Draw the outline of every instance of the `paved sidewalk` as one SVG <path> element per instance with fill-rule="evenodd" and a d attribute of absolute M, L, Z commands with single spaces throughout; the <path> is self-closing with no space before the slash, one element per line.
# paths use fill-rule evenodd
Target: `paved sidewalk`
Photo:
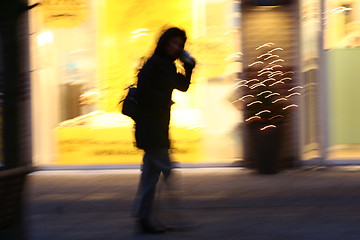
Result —
<path fill-rule="evenodd" d="M 27 187 L 25 219 L 27 240 L 108 240 L 131 239 L 203 239 L 288 240 L 360 240 L 360 168 L 335 167 L 309 170 L 298 170 L 285 172 L 275 175 L 258 175 L 241 168 L 178 169 L 177 172 L 180 178 L 179 185 L 181 189 L 181 203 L 175 210 L 169 209 L 167 204 L 162 200 L 162 216 L 167 221 L 179 221 L 185 218 L 195 227 L 181 231 L 174 231 L 159 235 L 134 234 L 134 223 L 131 214 L 132 203 L 137 187 L 139 175 L 139 170 L 117 170 L 57 171 L 41 171 L 30 174 Z"/>

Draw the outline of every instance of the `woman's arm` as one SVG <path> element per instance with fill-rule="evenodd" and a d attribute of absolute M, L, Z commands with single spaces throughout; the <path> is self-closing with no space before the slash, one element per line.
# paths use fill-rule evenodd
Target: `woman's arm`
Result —
<path fill-rule="evenodd" d="M 184 92 L 187 91 L 191 82 L 191 78 L 193 69 L 195 66 L 196 65 L 191 65 L 184 63 L 185 75 L 184 75 L 180 73 L 177 74 L 176 84 L 175 88 L 179 90 Z"/>

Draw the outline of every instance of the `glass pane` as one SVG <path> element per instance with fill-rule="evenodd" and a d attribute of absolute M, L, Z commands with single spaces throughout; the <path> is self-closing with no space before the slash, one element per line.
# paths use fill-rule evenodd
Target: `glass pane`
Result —
<path fill-rule="evenodd" d="M 304 88 L 302 98 L 301 118 L 302 156 L 302 160 L 311 160 L 321 157 L 320 148 L 320 131 L 319 90 L 320 85 L 319 56 L 319 47 L 321 32 L 321 4 L 321 0 L 302 0 L 300 3 L 300 35 L 301 53 L 300 58 L 301 62 L 300 67 L 301 72 L 300 77 Z"/>
<path fill-rule="evenodd" d="M 198 62 L 190 88 L 187 93 L 174 92 L 173 99 L 176 103 L 172 110 L 171 134 L 174 145 L 175 160 L 184 163 L 209 162 L 228 163 L 240 158 L 237 127 L 241 119 L 241 114 L 232 103 L 233 93 L 233 85 L 241 68 L 239 23 L 240 15 L 239 2 L 223 0 L 182 0 L 170 1 L 150 0 L 142 1 L 140 8 L 138 1 L 120 1 L 116 0 L 96 1 L 48 1 L 43 3 L 41 8 L 31 14 L 32 30 L 33 98 L 34 120 L 34 157 L 37 164 L 109 164 L 138 163 L 141 159 L 141 153 L 133 145 L 132 120 L 121 114 L 118 108 L 118 102 L 125 93 L 124 88 L 136 81 L 136 70 L 153 50 L 154 44 L 162 29 L 171 26 L 177 26 L 186 30 L 188 37 L 186 48 L 194 55 Z"/>
<path fill-rule="evenodd" d="M 360 86 L 357 75 L 360 52 L 360 1 L 354 0 L 345 1 L 335 0 L 326 0 L 325 36 L 325 46 L 326 50 L 325 54 L 327 67 L 328 96 L 329 146 L 329 160 L 351 160 L 360 158 L 360 129 L 358 125 L 360 118 L 360 111 L 351 105 L 360 101 L 358 90 Z"/>

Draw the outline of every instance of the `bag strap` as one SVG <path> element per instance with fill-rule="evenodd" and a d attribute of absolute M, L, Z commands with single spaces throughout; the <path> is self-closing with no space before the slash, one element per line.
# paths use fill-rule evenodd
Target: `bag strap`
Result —
<path fill-rule="evenodd" d="M 129 88 L 134 88 L 135 87 L 136 88 L 137 87 L 137 83 L 134 83 L 130 85 L 123 89 L 126 90 L 124 91 L 131 89 Z M 129 93 L 125 94 L 121 100 L 119 101 L 118 105 L 125 101 L 126 97 L 128 94 Z"/>

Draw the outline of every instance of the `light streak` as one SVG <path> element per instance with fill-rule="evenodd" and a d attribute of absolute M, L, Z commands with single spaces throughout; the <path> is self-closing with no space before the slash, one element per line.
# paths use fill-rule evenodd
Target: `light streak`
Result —
<path fill-rule="evenodd" d="M 141 32 L 148 31 L 149 31 L 149 30 L 145 28 L 141 28 L 141 29 L 136 30 L 131 33 L 133 34 L 137 34 Z"/>
<path fill-rule="evenodd" d="M 249 118 L 244 121 L 248 122 L 252 120 L 258 120 L 262 118 L 258 116 L 253 116 Z"/>
<path fill-rule="evenodd" d="M 264 47 L 270 47 L 276 44 L 273 43 L 271 42 L 268 43 L 266 43 L 256 48 L 256 50 L 258 50 Z"/>
<path fill-rule="evenodd" d="M 280 98 L 275 100 L 271 103 L 275 103 L 279 101 L 287 101 L 287 99 L 285 98 Z"/>
<path fill-rule="evenodd" d="M 279 55 L 274 55 L 270 56 L 264 59 L 265 60 L 267 60 L 274 57 L 279 57 Z"/>
<path fill-rule="evenodd" d="M 236 52 L 236 53 L 231 54 L 223 60 L 225 60 L 225 61 L 235 58 L 239 58 L 240 60 L 241 56 L 239 55 L 244 55 L 240 52 Z"/>
<path fill-rule="evenodd" d="M 252 102 L 248 104 L 247 105 L 247 106 L 251 106 L 251 105 L 259 103 L 262 104 L 262 102 L 260 101 L 255 101 L 253 102 Z"/>
<path fill-rule="evenodd" d="M 268 52 L 268 53 L 272 53 L 273 51 L 282 50 L 284 49 L 279 47 L 274 49 L 273 49 Z"/>
<path fill-rule="evenodd" d="M 264 91 L 258 94 L 257 95 L 257 96 L 261 96 L 262 94 L 271 93 L 273 92 L 269 90 L 266 91 Z"/>
<path fill-rule="evenodd" d="M 343 6 L 339 7 L 333 9 L 328 12 L 333 13 L 340 13 L 345 11 L 349 11 L 353 9 L 351 8 L 347 8 Z"/>
<path fill-rule="evenodd" d="M 257 57 L 259 59 L 265 56 L 270 56 L 274 55 L 270 53 L 267 53 L 263 54 Z"/>
<path fill-rule="evenodd" d="M 276 71 L 271 74 L 269 74 L 269 76 L 270 78 L 277 75 L 283 75 L 283 72 L 281 71 Z"/>
<path fill-rule="evenodd" d="M 299 106 L 295 104 L 291 104 L 291 105 L 284 107 L 283 110 L 285 110 L 289 108 L 296 107 L 297 107 Z"/>
<path fill-rule="evenodd" d="M 299 95 L 300 96 L 302 94 L 295 92 L 297 93 L 293 93 L 286 96 L 286 98 L 289 98 L 295 95 Z"/>
<path fill-rule="evenodd" d="M 257 79 L 252 79 L 248 81 L 247 80 L 247 84 L 248 84 L 255 81 L 255 82 L 259 82 L 261 80 Z"/>
<path fill-rule="evenodd" d="M 279 61 L 284 62 L 286 62 L 282 59 L 279 59 L 275 60 L 269 63 L 270 64 L 274 64 L 274 63 Z"/>
<path fill-rule="evenodd" d="M 243 101 L 243 100 L 238 99 L 231 102 L 232 103 L 237 103 L 235 102 Z"/>
<path fill-rule="evenodd" d="M 264 68 L 270 68 L 276 64 L 272 64 L 270 63 Z"/>
<path fill-rule="evenodd" d="M 292 78 L 288 77 L 284 77 L 286 78 L 282 78 L 281 80 L 292 80 Z"/>
<path fill-rule="evenodd" d="M 284 72 L 283 75 L 288 74 L 293 74 L 295 72 L 291 71 L 286 71 L 288 72 Z"/>
<path fill-rule="evenodd" d="M 268 98 L 272 96 L 278 96 L 281 94 L 277 93 L 274 93 L 270 94 L 264 97 L 267 98 Z"/>
<path fill-rule="evenodd" d="M 237 30 L 233 29 L 235 30 L 231 30 L 223 33 L 223 35 L 226 35 L 232 33 L 236 33 L 239 31 Z"/>
<path fill-rule="evenodd" d="M 297 86 L 295 87 L 294 87 L 288 90 L 288 91 L 292 91 L 299 88 L 302 89 L 304 88 L 301 86 Z"/>
<path fill-rule="evenodd" d="M 281 118 L 285 117 L 282 115 L 276 115 L 268 119 L 270 120 L 281 117 Z"/>
<path fill-rule="evenodd" d="M 236 86 L 235 89 L 243 87 L 247 87 L 248 89 L 248 86 L 246 85 L 239 85 L 241 86 Z"/>
<path fill-rule="evenodd" d="M 271 113 L 271 111 L 269 110 L 265 110 L 261 111 L 255 114 L 257 116 L 264 113 Z"/>
<path fill-rule="evenodd" d="M 266 85 L 262 83 L 258 83 L 256 84 L 255 84 L 249 87 L 250 89 L 254 89 L 261 86 L 266 86 Z"/>
<path fill-rule="evenodd" d="M 261 64 L 265 63 L 261 61 L 257 61 L 249 65 L 248 66 L 250 67 L 256 64 Z"/>
<path fill-rule="evenodd" d="M 258 71 L 258 73 L 260 73 L 264 71 L 268 71 L 273 70 L 272 68 L 267 66 L 267 67 L 264 68 Z"/>
<path fill-rule="evenodd" d="M 247 83 L 247 80 L 241 80 L 239 81 L 234 84 L 236 86 L 242 84 L 243 85 Z"/>
<path fill-rule="evenodd" d="M 272 69 L 278 67 L 282 68 L 284 66 L 278 65 L 274 65 L 273 67 L 272 65 Z"/>
<path fill-rule="evenodd" d="M 274 125 L 268 125 L 264 127 L 259 130 L 263 131 L 270 128 L 276 128 L 276 126 Z"/>
<path fill-rule="evenodd" d="M 263 72 L 257 75 L 260 76 L 261 76 L 268 73 L 271 74 L 273 72 L 269 71 L 264 71 L 266 72 Z"/>
<path fill-rule="evenodd" d="M 268 81 L 276 81 L 276 79 L 270 78 L 268 79 L 267 79 L 261 82 L 262 83 L 264 83 Z"/>
<path fill-rule="evenodd" d="M 275 85 L 278 84 L 284 84 L 284 82 L 280 80 L 276 82 L 269 85 L 270 87 Z"/>
<path fill-rule="evenodd" d="M 140 33 L 138 34 L 131 37 L 132 38 L 136 39 L 134 38 L 140 38 L 138 37 L 149 35 L 146 33 Z"/>
<path fill-rule="evenodd" d="M 248 94 L 250 95 L 246 95 L 238 99 L 242 101 L 246 98 L 250 97 L 254 97 L 254 95 Z"/>

